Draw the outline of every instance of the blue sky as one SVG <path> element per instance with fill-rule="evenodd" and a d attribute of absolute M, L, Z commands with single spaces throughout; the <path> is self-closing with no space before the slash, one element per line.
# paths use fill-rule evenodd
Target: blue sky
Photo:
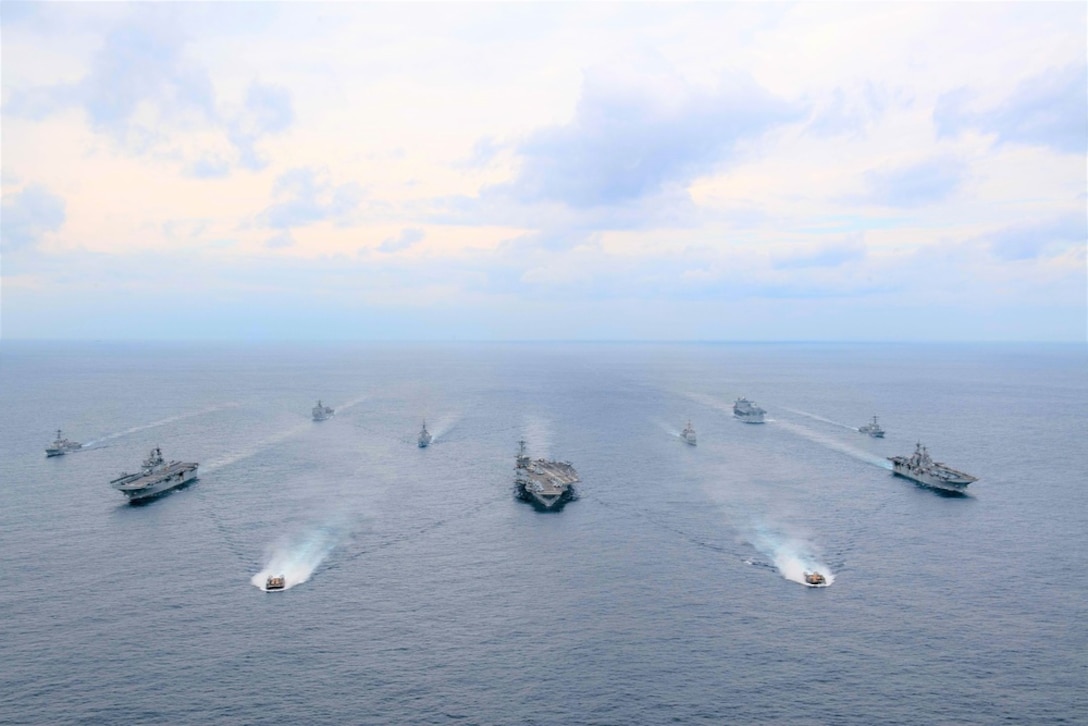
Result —
<path fill-rule="evenodd" d="M 2 15 L 2 233 L 0 334 L 6 338 L 185 339 L 1027 340 L 1086 341 L 1088 311 L 1088 20 L 1084 3 L 685 4 L 5 3 Z"/>

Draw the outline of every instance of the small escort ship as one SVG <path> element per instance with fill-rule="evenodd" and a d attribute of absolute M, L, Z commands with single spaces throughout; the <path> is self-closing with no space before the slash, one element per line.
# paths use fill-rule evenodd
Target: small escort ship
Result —
<path fill-rule="evenodd" d="M 314 421 L 323 421 L 333 416 L 335 412 L 333 408 L 322 404 L 324 403 L 320 399 L 312 410 L 312 417 Z"/>
<path fill-rule="evenodd" d="M 977 477 L 951 468 L 942 463 L 933 461 L 928 453 L 927 448 L 917 442 L 915 452 L 909 457 L 898 456 L 887 458 L 892 462 L 894 474 L 931 487 L 956 492 L 963 492 L 970 483 L 977 481 Z"/>
<path fill-rule="evenodd" d="M 525 441 L 520 441 L 515 470 L 515 496 L 520 500 L 529 502 L 539 509 L 558 511 L 568 502 L 576 498 L 576 492 L 572 485 L 580 481 L 578 474 L 570 462 L 560 462 L 541 459 L 532 460 L 526 453 Z"/>
<path fill-rule="evenodd" d="M 111 486 L 120 491 L 129 498 L 130 504 L 149 499 L 193 481 L 197 478 L 198 464 L 177 461 L 165 462 L 162 456 L 160 448 L 156 446 L 144 461 L 140 472 L 133 474 L 122 473 L 120 477 L 110 482 Z"/>
<path fill-rule="evenodd" d="M 418 448 L 426 448 L 432 441 L 432 436 L 426 427 L 425 419 L 418 437 Z"/>
<path fill-rule="evenodd" d="M 270 591 L 282 590 L 285 589 L 285 575 L 279 575 L 277 576 L 271 576 L 267 578 L 265 590 Z"/>
<path fill-rule="evenodd" d="M 758 424 L 764 423 L 764 416 L 766 411 L 744 397 L 740 397 L 735 401 L 733 410 L 734 416 L 745 423 Z"/>
<path fill-rule="evenodd" d="M 697 446 L 697 440 L 696 433 L 689 419 L 687 426 L 686 426 L 681 433 L 681 437 L 683 441 L 692 446 Z"/>
<path fill-rule="evenodd" d="M 59 456 L 82 449 L 82 444 L 77 442 L 70 441 L 62 436 L 62 432 L 58 429 L 56 432 L 56 439 L 44 449 L 47 457 L 52 457 Z"/>
<path fill-rule="evenodd" d="M 880 426 L 878 422 L 877 416 L 873 416 L 872 420 L 868 423 L 858 428 L 858 432 L 869 435 L 870 437 L 877 438 L 884 438 L 885 432 Z"/>

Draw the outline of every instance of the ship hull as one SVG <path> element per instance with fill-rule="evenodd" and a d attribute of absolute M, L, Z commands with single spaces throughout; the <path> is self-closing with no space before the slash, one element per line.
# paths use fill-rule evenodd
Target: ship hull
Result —
<path fill-rule="evenodd" d="M 735 418 L 745 423 L 754 424 L 761 424 L 765 423 L 763 414 L 751 415 L 745 415 L 734 413 Z"/>
<path fill-rule="evenodd" d="M 198 467 L 194 466 L 165 477 L 161 480 L 140 489 L 130 490 L 121 489 L 122 493 L 127 497 L 130 504 L 137 504 L 147 502 L 171 491 L 190 484 L 198 478 Z"/>
<path fill-rule="evenodd" d="M 923 473 L 914 472 L 896 467 L 892 470 L 895 475 L 925 486 L 941 490 L 961 493 L 965 492 L 968 485 L 975 480 L 944 479 Z"/>
<path fill-rule="evenodd" d="M 515 486 L 515 498 L 530 504 L 539 511 L 556 512 L 562 510 L 565 505 L 576 498 L 576 493 L 573 487 L 568 487 L 561 493 L 555 496 L 549 496 L 536 493 L 520 483 Z"/>

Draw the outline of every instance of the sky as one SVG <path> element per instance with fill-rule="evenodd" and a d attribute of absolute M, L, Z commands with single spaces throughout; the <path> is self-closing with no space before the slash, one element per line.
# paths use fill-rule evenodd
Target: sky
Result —
<path fill-rule="evenodd" d="M 0 219 L 0 337 L 7 339 L 356 340 L 1086 341 L 1088 337 L 1088 4 L 1040 3 L 24 3 L 5 0 L 0 8 L 2 215 Z"/>

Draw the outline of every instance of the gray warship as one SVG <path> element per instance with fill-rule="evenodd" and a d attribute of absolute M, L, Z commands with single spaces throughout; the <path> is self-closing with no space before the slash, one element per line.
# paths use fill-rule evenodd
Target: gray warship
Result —
<path fill-rule="evenodd" d="M 333 408 L 323 404 L 319 399 L 312 411 L 312 416 L 314 421 L 323 421 L 333 416 L 335 412 Z"/>
<path fill-rule="evenodd" d="M 931 487 L 956 492 L 963 492 L 970 483 L 977 481 L 977 477 L 951 468 L 940 462 L 935 462 L 931 459 L 926 447 L 917 442 L 915 452 L 909 457 L 898 456 L 887 458 L 892 462 L 894 474 Z"/>
<path fill-rule="evenodd" d="M 858 428 L 858 432 L 866 434 L 874 438 L 884 438 L 885 432 L 880 426 L 878 422 L 877 416 L 873 416 L 872 420 L 868 423 Z"/>
<path fill-rule="evenodd" d="M 122 473 L 120 477 L 111 481 L 110 485 L 128 497 L 130 503 L 135 503 L 149 499 L 195 480 L 197 476 L 198 464 L 177 461 L 165 462 L 162 456 L 160 448 L 156 446 L 143 462 L 140 472 L 133 474 Z"/>
<path fill-rule="evenodd" d="M 75 451 L 79 450 L 83 447 L 81 443 L 71 441 L 63 437 L 60 429 L 56 430 L 56 438 L 45 450 L 47 457 L 51 457 L 60 456 Z"/>
<path fill-rule="evenodd" d="M 741 396 L 735 401 L 733 410 L 734 416 L 745 423 L 760 424 L 764 423 L 765 410 L 761 408 L 753 402 Z"/>
<path fill-rule="evenodd" d="M 425 420 L 424 421 L 418 437 L 418 448 L 426 448 L 431 443 L 433 438 L 429 431 L 427 430 Z"/>
<path fill-rule="evenodd" d="M 689 419 L 687 426 L 686 426 L 681 433 L 681 438 L 688 444 L 692 446 L 697 446 L 697 440 L 696 433 Z"/>
<path fill-rule="evenodd" d="M 574 500 L 577 495 L 572 485 L 580 481 L 578 474 L 570 462 L 560 462 L 541 459 L 532 460 L 526 453 L 525 441 L 519 441 L 519 451 L 516 459 L 515 480 L 515 494 L 518 499 L 529 502 L 540 509 L 558 511 L 568 502 Z"/>

